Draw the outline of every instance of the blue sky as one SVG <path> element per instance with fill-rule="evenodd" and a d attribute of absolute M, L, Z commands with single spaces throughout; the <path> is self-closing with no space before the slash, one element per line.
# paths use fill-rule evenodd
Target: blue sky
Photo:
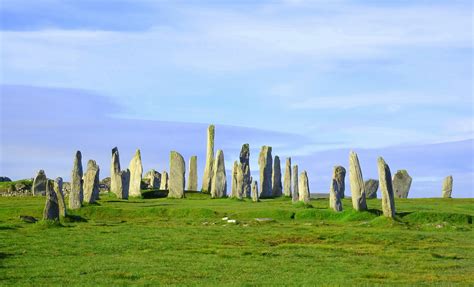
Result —
<path fill-rule="evenodd" d="M 294 156 L 307 171 L 315 191 L 325 191 L 333 164 L 347 165 L 348 150 L 361 151 L 361 163 L 366 162 L 367 176 L 376 177 L 374 155 L 394 155 L 392 170 L 405 168 L 414 175 L 415 196 L 438 196 L 442 178 L 452 173 L 459 188 L 458 195 L 473 196 L 474 182 L 473 151 L 472 10 L 471 1 L 235 1 L 229 3 L 210 1 L 6 1 L 1 4 L 1 60 L 2 140 L 0 174 L 16 178 L 32 176 L 36 169 L 43 168 L 56 176 L 68 177 L 74 149 L 83 149 L 85 158 L 99 159 L 105 177 L 108 171 L 110 148 L 118 146 L 125 165 L 136 147 L 147 150 L 149 155 L 143 159 L 145 168 L 166 169 L 169 149 L 176 149 L 187 156 L 194 154 L 203 157 L 205 148 L 205 130 L 208 123 L 218 124 L 217 141 L 224 150 L 229 169 L 242 143 L 250 141 L 255 164 L 260 144 L 272 145 L 280 157 Z M 423 150 L 452 155 L 455 159 L 418 152 Z M 50 131 L 42 136 L 39 130 Z M 116 131 L 113 122 L 120 126 Z"/>

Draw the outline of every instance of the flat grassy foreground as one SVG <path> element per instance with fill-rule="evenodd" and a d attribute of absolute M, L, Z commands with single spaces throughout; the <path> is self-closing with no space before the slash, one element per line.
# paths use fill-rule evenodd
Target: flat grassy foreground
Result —
<path fill-rule="evenodd" d="M 344 200 L 345 212 L 337 213 L 327 209 L 328 199 L 312 200 L 312 207 L 292 203 L 288 198 L 262 200 L 258 203 L 228 199 L 210 199 L 204 194 L 188 194 L 185 200 L 173 200 L 164 198 L 119 200 L 107 194 L 97 203 L 73 212 L 59 224 L 25 223 L 19 219 L 19 215 L 29 215 L 41 218 L 44 201 L 43 197 L 30 197 L 0 198 L 0 285 L 30 286 L 53 285 L 183 285 L 227 285 L 231 286 L 254 285 L 397 285 L 422 285 L 426 286 L 449 285 L 474 286 L 474 234 L 472 230 L 472 219 L 474 215 L 474 199 L 396 199 L 398 219 L 393 221 L 380 216 L 381 200 L 368 200 L 369 212 L 353 212 L 349 198 Z M 257 222 L 255 218 L 273 218 L 273 222 Z M 223 216 L 238 220 L 236 224 L 222 220 Z"/>

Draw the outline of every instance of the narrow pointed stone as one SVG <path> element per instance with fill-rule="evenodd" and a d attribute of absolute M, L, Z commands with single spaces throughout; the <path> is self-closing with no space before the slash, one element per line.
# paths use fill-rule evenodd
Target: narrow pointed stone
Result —
<path fill-rule="evenodd" d="M 129 164 L 130 175 L 129 192 L 129 196 L 134 197 L 141 196 L 141 184 L 143 172 L 143 168 L 141 158 L 141 154 L 139 149 L 137 149 L 135 154 Z"/>
<path fill-rule="evenodd" d="M 54 184 L 54 191 L 56 194 L 57 199 L 58 203 L 59 210 L 59 214 L 61 217 L 65 217 L 66 215 L 66 205 L 64 197 L 63 188 L 63 180 L 61 177 L 57 177 L 59 178 L 56 178 L 53 184 Z"/>
<path fill-rule="evenodd" d="M 364 183 L 366 195 L 366 198 L 377 198 L 377 192 L 379 185 L 379 181 L 374 179 L 370 179 L 364 182 Z"/>
<path fill-rule="evenodd" d="M 299 201 L 301 201 L 308 204 L 310 203 L 310 194 L 309 183 L 307 173 L 308 172 L 304 171 L 300 173 L 299 178 L 298 190 L 299 194 Z"/>
<path fill-rule="evenodd" d="M 112 148 L 112 155 L 110 173 L 110 180 L 111 178 L 110 187 L 110 192 L 111 192 L 117 195 L 117 197 L 122 198 L 121 194 L 122 192 L 121 188 L 122 184 L 122 182 L 121 184 L 122 179 L 120 175 L 121 170 L 120 163 L 119 152 L 117 147 Z"/>
<path fill-rule="evenodd" d="M 399 198 L 408 198 L 408 194 L 411 186 L 412 181 L 412 177 L 410 176 L 406 170 L 398 170 L 393 177 L 393 189 L 396 197 Z"/>
<path fill-rule="evenodd" d="M 69 196 L 69 209 L 78 209 L 82 206 L 83 196 L 83 178 L 82 157 L 81 152 L 77 151 L 75 155 L 73 168 L 71 178 L 71 190 Z"/>
<path fill-rule="evenodd" d="M 185 196 L 184 192 L 185 182 L 185 163 L 184 159 L 180 153 L 174 151 L 170 151 L 170 168 L 169 183 L 169 187 L 168 198 L 184 198 Z"/>
<path fill-rule="evenodd" d="M 253 202 L 258 202 L 259 200 L 258 184 L 257 181 L 252 181 L 251 188 L 251 197 Z"/>
<path fill-rule="evenodd" d="M 162 174 L 160 186 L 160 190 L 168 190 L 169 186 L 168 187 L 169 181 L 169 176 L 167 172 L 168 171 L 163 171 Z"/>
<path fill-rule="evenodd" d="M 211 198 L 221 198 L 227 196 L 227 187 L 225 167 L 224 160 L 224 155 L 222 150 L 217 150 L 216 158 L 215 158 L 214 162 L 212 179 L 211 188 Z"/>
<path fill-rule="evenodd" d="M 47 178 L 45 174 L 44 170 L 39 170 L 33 181 L 32 188 L 32 194 L 35 195 L 45 195 L 46 191 Z"/>
<path fill-rule="evenodd" d="M 259 186 L 259 198 L 267 198 L 272 197 L 273 193 L 272 188 L 272 172 L 273 174 L 272 158 L 271 151 L 272 153 L 272 148 L 268 146 L 262 146 L 259 158 L 260 179 Z"/>
<path fill-rule="evenodd" d="M 161 174 L 155 170 L 153 169 L 152 169 L 145 173 L 144 177 L 143 175 L 143 179 L 147 184 L 147 188 L 154 189 L 158 188 L 160 187 L 161 179 Z"/>
<path fill-rule="evenodd" d="M 298 183 L 299 185 L 298 178 L 298 165 L 294 165 L 292 175 L 293 173 L 292 184 L 293 182 L 292 191 L 292 202 L 294 203 L 299 201 L 299 188 Z"/>
<path fill-rule="evenodd" d="M 343 207 L 342 208 L 341 195 L 345 193 L 340 189 L 344 189 L 344 180 L 343 178 L 341 182 L 341 166 L 335 166 L 333 169 L 333 173 L 331 182 L 330 191 L 330 208 L 336 211 L 342 211 Z M 345 174 L 345 169 L 342 167 L 344 170 L 344 176 Z"/>
<path fill-rule="evenodd" d="M 193 191 L 197 191 L 198 189 L 198 184 L 197 165 L 197 156 L 191 156 L 189 160 L 189 168 L 187 186 L 187 190 Z"/>
<path fill-rule="evenodd" d="M 273 197 L 278 197 L 282 196 L 282 191 L 281 172 L 281 168 L 279 156 L 275 156 L 273 164 L 272 181 L 272 189 Z"/>
<path fill-rule="evenodd" d="M 357 154 L 351 150 L 349 158 L 349 175 L 353 208 L 358 211 L 368 210 L 367 209 L 365 193 L 365 188 L 362 173 L 359 162 Z"/>
<path fill-rule="evenodd" d="M 83 194 L 84 192 L 83 202 L 89 203 L 93 203 L 99 199 L 99 171 L 100 171 L 99 167 L 94 160 L 89 160 L 87 165 L 87 169 L 83 179 Z"/>
<path fill-rule="evenodd" d="M 251 175 L 249 163 L 250 151 L 249 144 L 243 144 L 241 149 L 240 156 L 240 161 L 243 173 L 243 197 L 250 197 L 251 195 Z"/>
<path fill-rule="evenodd" d="M 290 191 L 292 190 L 291 185 L 291 180 L 292 176 L 291 171 L 291 157 L 287 157 L 289 158 L 286 158 L 285 171 L 284 178 L 284 182 L 283 186 L 284 186 L 283 190 L 284 196 L 289 197 L 291 197 L 292 192 Z"/>
<path fill-rule="evenodd" d="M 46 187 L 46 201 L 45 206 L 43 212 L 43 220 L 59 220 L 59 208 L 57 196 L 54 190 L 54 184 L 52 180 L 47 180 Z"/>
<path fill-rule="evenodd" d="M 389 166 L 386 163 L 382 157 L 379 157 L 377 163 L 378 166 L 379 182 L 381 192 L 382 202 L 382 208 L 384 216 L 391 218 L 395 218 L 395 210 L 394 195 L 392 182 L 392 178 Z"/>
<path fill-rule="evenodd" d="M 448 176 L 444 179 L 442 187 L 442 197 L 445 198 L 451 198 L 452 196 L 453 181 L 453 177 L 451 176 L 452 175 Z"/>
<path fill-rule="evenodd" d="M 204 172 L 203 177 L 202 187 L 201 191 L 204 193 L 210 193 L 211 189 L 213 172 L 214 158 L 214 145 L 215 129 L 214 125 L 209 125 L 207 132 L 207 145 L 206 160 Z"/>

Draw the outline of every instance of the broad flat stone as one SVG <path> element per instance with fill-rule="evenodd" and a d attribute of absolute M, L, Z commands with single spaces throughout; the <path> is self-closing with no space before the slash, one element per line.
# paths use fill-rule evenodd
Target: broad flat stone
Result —
<path fill-rule="evenodd" d="M 60 216 L 59 211 L 58 199 L 54 190 L 54 182 L 51 180 L 47 180 L 46 189 L 46 201 L 45 206 L 43 212 L 43 220 L 53 220 L 58 221 Z"/>
<path fill-rule="evenodd" d="M 86 172 L 83 179 L 83 192 L 84 194 L 83 201 L 87 203 L 93 203 L 99 199 L 99 171 L 100 171 L 99 167 L 94 160 L 89 160 L 88 163 Z"/>
<path fill-rule="evenodd" d="M 451 198 L 452 196 L 453 181 L 453 177 L 451 176 L 452 175 L 448 176 L 444 179 L 442 187 L 442 197 L 445 198 Z"/>
<path fill-rule="evenodd" d="M 292 174 L 291 173 L 291 157 L 287 157 L 289 158 L 286 158 L 285 170 L 283 188 L 283 192 L 284 196 L 291 197 L 292 192 L 291 183 Z"/>
<path fill-rule="evenodd" d="M 381 192 L 382 200 L 382 208 L 384 216 L 391 218 L 395 218 L 395 210 L 394 195 L 392 183 L 392 178 L 389 166 L 386 163 L 382 157 L 379 157 L 377 162 L 378 168 L 380 188 Z"/>
<path fill-rule="evenodd" d="M 73 168 L 71 178 L 71 190 L 69 194 L 69 209 L 77 209 L 81 208 L 83 199 L 83 178 L 82 157 L 81 152 L 77 151 L 75 155 Z"/>
<path fill-rule="evenodd" d="M 217 150 L 216 158 L 215 159 L 213 168 L 213 172 L 211 188 L 211 198 L 219 198 L 226 197 L 227 193 L 227 187 L 225 167 L 224 160 L 224 155 L 222 150 Z"/>
<path fill-rule="evenodd" d="M 292 174 L 293 176 L 292 181 L 293 185 L 292 192 L 292 202 L 294 203 L 299 201 L 299 188 L 298 183 L 299 185 L 298 172 L 298 165 L 294 165 L 293 167 Z"/>
<path fill-rule="evenodd" d="M 379 185 L 379 181 L 374 179 L 370 179 L 364 182 L 364 183 L 366 195 L 366 198 L 377 198 L 377 192 Z"/>
<path fill-rule="evenodd" d="M 308 178 L 307 173 L 308 172 L 304 171 L 300 173 L 299 178 L 298 190 L 299 194 L 299 200 L 308 204 L 310 203 L 310 192 Z"/>
<path fill-rule="evenodd" d="M 143 172 L 143 168 L 141 158 L 141 154 L 139 149 L 137 149 L 135 154 L 129 164 L 130 177 L 129 190 L 129 196 L 134 197 L 141 196 L 141 184 Z"/>
<path fill-rule="evenodd" d="M 272 183 L 272 189 L 273 197 L 278 197 L 282 196 L 282 191 L 281 172 L 281 168 L 279 156 L 275 156 L 273 164 Z"/>
<path fill-rule="evenodd" d="M 330 208 L 336 211 L 342 211 L 343 207 L 342 208 L 341 195 L 345 193 L 340 189 L 344 189 L 344 177 L 342 177 L 342 182 L 341 179 L 341 166 L 335 166 L 333 169 L 332 179 L 330 189 Z M 344 176 L 345 174 L 345 168 L 344 170 Z"/>
<path fill-rule="evenodd" d="M 393 177 L 393 186 L 394 192 L 396 197 L 401 198 L 407 198 L 411 185 L 412 181 L 412 177 L 410 176 L 406 170 L 398 170 Z"/>
<path fill-rule="evenodd" d="M 197 191 L 198 189 L 198 184 L 197 165 L 197 156 L 191 156 L 189 160 L 189 169 L 187 185 L 187 190 L 193 191 Z"/>
<path fill-rule="evenodd" d="M 169 185 L 169 189 L 168 198 L 184 198 L 185 196 L 184 192 L 185 184 L 185 163 L 184 159 L 181 154 L 175 151 L 170 151 L 170 170 Z"/>
<path fill-rule="evenodd" d="M 362 173 L 359 162 L 357 154 L 351 150 L 349 157 L 349 175 L 353 208 L 358 211 L 367 210 L 365 188 Z"/>
<path fill-rule="evenodd" d="M 59 177 L 55 179 L 54 184 L 54 191 L 55 191 L 58 203 L 59 210 L 59 214 L 61 217 L 65 217 L 66 215 L 66 205 L 64 197 L 63 188 L 63 179 L 60 177 Z"/>
<path fill-rule="evenodd" d="M 44 170 L 39 170 L 33 181 L 32 188 L 32 194 L 35 195 L 45 195 L 46 191 L 47 178 L 45 174 Z"/>
<path fill-rule="evenodd" d="M 272 175 L 273 171 L 272 158 L 272 148 L 269 146 L 262 146 L 259 156 L 260 181 L 259 184 L 259 198 L 267 198 L 272 197 L 273 193 L 272 188 Z"/>
<path fill-rule="evenodd" d="M 204 172 L 203 177 L 202 187 L 201 191 L 204 193 L 210 193 L 211 191 L 212 179 L 213 174 L 214 158 L 214 145 L 215 129 L 214 125 L 210 125 L 208 128 L 207 133 L 207 145 L 206 160 Z"/>
<path fill-rule="evenodd" d="M 250 197 L 251 195 L 251 184 L 252 182 L 249 162 L 250 152 L 249 144 L 243 144 L 241 149 L 240 156 L 240 162 L 242 167 L 243 175 L 243 197 Z"/>

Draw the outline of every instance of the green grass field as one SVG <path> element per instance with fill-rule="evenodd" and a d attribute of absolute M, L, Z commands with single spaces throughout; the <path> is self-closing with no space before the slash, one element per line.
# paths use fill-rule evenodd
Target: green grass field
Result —
<path fill-rule="evenodd" d="M 19 215 L 29 215 L 41 218 L 44 201 L 43 197 L 0 197 L 0 285 L 30 286 L 53 285 L 175 285 L 233 286 L 264 285 L 371 285 L 474 286 L 474 234 L 472 230 L 472 219 L 474 215 L 474 199 L 397 199 L 396 204 L 398 219 L 393 221 L 380 216 L 381 200 L 368 200 L 369 212 L 353 212 L 349 198 L 344 200 L 345 212 L 337 213 L 327 209 L 328 199 L 312 200 L 312 207 L 293 203 L 287 198 L 262 200 L 258 203 L 228 199 L 210 199 L 204 194 L 188 194 L 186 199 L 171 200 L 166 198 L 119 200 L 107 194 L 97 203 L 73 212 L 59 224 L 21 222 Z M 258 222 L 254 218 L 273 218 L 272 222 Z M 224 222 L 223 217 L 238 220 L 237 224 Z"/>

